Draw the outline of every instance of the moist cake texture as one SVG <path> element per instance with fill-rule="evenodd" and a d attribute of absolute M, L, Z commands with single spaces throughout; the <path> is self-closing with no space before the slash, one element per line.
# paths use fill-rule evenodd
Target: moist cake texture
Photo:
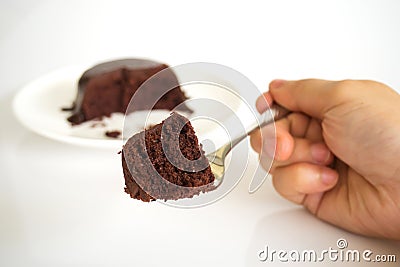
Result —
<path fill-rule="evenodd" d="M 194 130 L 187 118 L 177 113 L 172 113 L 172 115 L 161 123 L 150 128 L 131 137 L 122 148 L 122 163 L 125 182 L 125 192 L 129 194 L 132 198 L 141 200 L 147 202 L 157 199 L 174 200 L 193 197 L 201 192 L 205 192 L 215 189 L 214 182 L 215 178 L 211 171 L 209 164 L 195 134 Z"/>

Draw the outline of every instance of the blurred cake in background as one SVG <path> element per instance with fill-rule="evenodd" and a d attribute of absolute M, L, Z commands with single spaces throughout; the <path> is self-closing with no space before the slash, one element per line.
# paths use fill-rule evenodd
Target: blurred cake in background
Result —
<path fill-rule="evenodd" d="M 142 84 L 151 77 L 161 71 L 161 73 L 144 85 L 132 106 L 129 107 L 129 112 L 140 110 L 161 109 L 172 110 L 179 105 L 179 109 L 183 111 L 190 111 L 190 109 L 183 103 L 187 98 L 180 88 L 178 80 L 172 70 L 168 68 L 168 65 L 149 60 L 132 58 L 112 61 L 99 64 L 85 71 L 79 80 L 77 96 L 71 108 L 63 109 L 72 112 L 72 115 L 68 117 L 68 121 L 75 125 L 87 121 L 105 116 L 109 116 L 116 112 L 125 113 L 132 98 Z"/>

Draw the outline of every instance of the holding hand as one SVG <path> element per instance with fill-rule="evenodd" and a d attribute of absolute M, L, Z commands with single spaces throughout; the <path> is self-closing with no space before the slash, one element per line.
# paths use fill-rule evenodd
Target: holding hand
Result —
<path fill-rule="evenodd" d="M 400 95 L 385 85 L 371 81 L 338 81 L 311 80 L 291 81 L 275 80 L 269 86 L 270 90 L 258 99 L 256 105 L 259 112 L 263 114 L 274 101 L 294 112 L 286 118 L 276 122 L 276 142 L 268 138 L 274 129 L 268 126 L 251 136 L 252 147 L 260 154 L 261 163 L 270 161 L 274 156 L 274 162 L 270 171 L 273 177 L 274 188 L 284 197 L 296 203 L 304 205 L 309 211 L 321 219 L 356 233 L 400 240 Z"/>

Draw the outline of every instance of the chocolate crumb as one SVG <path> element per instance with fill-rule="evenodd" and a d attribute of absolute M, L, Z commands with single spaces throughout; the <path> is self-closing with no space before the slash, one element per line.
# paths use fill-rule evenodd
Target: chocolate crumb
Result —
<path fill-rule="evenodd" d="M 105 134 L 107 137 L 116 138 L 118 138 L 121 134 L 121 132 L 117 130 L 115 131 L 106 131 Z"/>

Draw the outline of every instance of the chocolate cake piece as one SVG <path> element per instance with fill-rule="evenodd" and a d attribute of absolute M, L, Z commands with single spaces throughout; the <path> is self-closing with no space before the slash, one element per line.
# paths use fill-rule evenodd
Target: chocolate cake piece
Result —
<path fill-rule="evenodd" d="M 78 93 L 71 109 L 73 114 L 68 119 L 73 125 L 104 116 L 109 116 L 115 112 L 125 113 L 127 109 L 132 97 L 144 82 L 157 73 L 163 70 L 158 76 L 146 85 L 138 96 L 133 106 L 129 108 L 129 113 L 138 110 L 163 109 L 172 110 L 180 104 L 180 110 L 191 111 L 187 106 L 181 103 L 187 99 L 179 86 L 179 83 L 173 71 L 169 69 L 167 65 L 153 61 L 141 59 L 122 59 L 103 63 L 95 66 L 85 72 L 78 81 Z M 68 111 L 65 107 L 63 110 Z"/>
<path fill-rule="evenodd" d="M 154 126 L 131 137 L 122 148 L 122 163 L 125 182 L 125 192 L 129 194 L 133 198 L 148 202 L 156 199 L 173 200 L 184 198 L 189 198 L 202 192 L 206 192 L 215 189 L 214 182 L 215 178 L 207 160 L 195 134 L 195 132 L 188 119 L 177 113 L 171 113 L 173 114 L 161 123 Z"/>

